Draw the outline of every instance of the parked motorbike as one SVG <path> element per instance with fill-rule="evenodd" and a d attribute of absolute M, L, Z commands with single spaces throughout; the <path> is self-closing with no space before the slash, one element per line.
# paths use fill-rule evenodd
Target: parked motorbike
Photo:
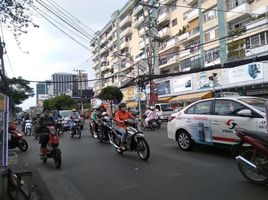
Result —
<path fill-rule="evenodd" d="M 24 131 L 25 135 L 30 136 L 32 134 L 33 128 L 32 120 L 26 120 L 25 123 Z"/>
<path fill-rule="evenodd" d="M 251 182 L 257 184 L 267 184 L 268 182 L 268 135 L 267 133 L 247 131 L 247 130 L 239 128 L 240 129 L 235 130 L 235 134 L 241 139 L 241 141 L 237 146 L 235 151 L 237 152 L 240 149 L 242 149 L 243 144 L 247 144 L 251 145 L 251 146 L 243 150 L 236 158 L 237 164 L 238 162 L 238 167 L 242 175 Z"/>
<path fill-rule="evenodd" d="M 113 124 L 111 119 L 106 118 L 106 121 L 104 121 L 105 126 L 108 128 L 108 134 L 110 142 L 115 148 L 117 152 L 121 154 L 125 151 L 130 151 L 128 152 L 136 151 L 140 159 L 144 160 L 144 161 L 148 160 L 148 159 L 150 155 L 150 149 L 148 144 L 142 132 L 138 130 L 137 126 L 137 122 L 134 120 L 126 120 L 124 123 L 128 125 L 128 128 L 126 129 L 127 133 L 126 144 L 126 148 L 124 149 L 120 148 L 121 144 L 121 134 L 119 130 Z"/>
<path fill-rule="evenodd" d="M 24 152 L 27 151 L 28 147 L 28 143 L 27 142 L 23 137 L 23 136 L 22 132 L 17 129 L 16 126 L 12 125 L 9 125 L 8 131 L 11 136 L 11 138 L 8 142 L 8 145 L 9 149 L 13 149 L 18 147 L 20 150 Z"/>
<path fill-rule="evenodd" d="M 48 150 L 46 155 L 45 158 L 42 158 L 40 157 L 43 162 L 46 162 L 48 158 L 53 158 L 54 160 L 55 165 L 58 170 L 61 166 L 62 161 L 61 158 L 61 151 L 59 147 L 59 134 L 56 129 L 55 126 L 48 126 L 49 137 L 49 141 L 47 147 Z"/>
<path fill-rule="evenodd" d="M 76 135 L 78 135 L 79 139 L 81 138 L 81 123 L 80 125 L 81 121 L 79 119 L 75 119 L 73 122 L 73 126 L 71 131 L 70 129 L 71 133 L 70 133 L 72 138 Z"/>

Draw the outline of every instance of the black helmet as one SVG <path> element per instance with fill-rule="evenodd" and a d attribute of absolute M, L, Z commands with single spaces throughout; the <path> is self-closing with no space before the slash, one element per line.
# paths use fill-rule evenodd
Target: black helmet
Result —
<path fill-rule="evenodd" d="M 119 106 L 119 108 L 126 108 L 126 103 L 120 103 Z"/>

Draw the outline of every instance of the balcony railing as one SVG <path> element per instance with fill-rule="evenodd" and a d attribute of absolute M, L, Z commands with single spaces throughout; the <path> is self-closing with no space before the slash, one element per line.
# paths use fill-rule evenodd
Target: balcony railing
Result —
<path fill-rule="evenodd" d="M 170 28 L 166 27 L 165 28 L 159 31 L 158 32 L 159 38 L 162 39 L 166 38 L 166 37 L 170 36 Z"/>
<path fill-rule="evenodd" d="M 143 10 L 143 6 L 141 5 L 137 6 L 137 7 L 133 9 L 133 14 L 134 16 L 138 14 L 139 12 Z"/>
<path fill-rule="evenodd" d="M 120 34 L 120 38 L 121 38 L 128 35 L 132 33 L 132 31 L 131 27 L 126 28 L 124 31 L 123 30 Z"/>
<path fill-rule="evenodd" d="M 129 15 L 127 16 L 123 19 L 121 21 L 119 24 L 120 28 L 121 27 L 129 23 L 131 23 L 132 19 L 133 18 Z"/>
<path fill-rule="evenodd" d="M 139 28 L 142 24 L 144 20 L 144 16 L 140 16 L 133 24 L 134 29 L 135 28 Z"/>

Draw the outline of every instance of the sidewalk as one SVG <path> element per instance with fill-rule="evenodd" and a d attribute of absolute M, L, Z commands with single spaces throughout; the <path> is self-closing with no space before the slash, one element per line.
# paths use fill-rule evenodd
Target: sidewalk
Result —
<path fill-rule="evenodd" d="M 47 187 L 41 177 L 41 176 L 36 168 L 28 166 L 26 166 L 26 164 L 21 161 L 20 161 L 19 157 L 15 158 L 11 158 L 10 161 L 9 167 L 12 171 L 12 169 L 16 169 L 16 171 L 20 171 L 20 170 L 24 171 L 28 171 L 32 172 L 31 190 L 32 191 L 31 194 L 30 199 L 33 200 L 53 200 L 53 198 L 49 191 L 48 191 Z"/>

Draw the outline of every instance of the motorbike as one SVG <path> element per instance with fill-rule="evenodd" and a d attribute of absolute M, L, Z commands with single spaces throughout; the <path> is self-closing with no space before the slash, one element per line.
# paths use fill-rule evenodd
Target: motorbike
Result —
<path fill-rule="evenodd" d="M 108 135 L 110 143 L 114 146 L 117 152 L 121 154 L 126 151 L 132 152 L 133 151 L 137 152 L 139 158 L 145 161 L 149 158 L 150 154 L 150 150 L 149 145 L 144 136 L 142 132 L 138 130 L 137 123 L 135 120 L 126 120 L 124 123 L 129 127 L 126 129 L 127 133 L 126 144 L 126 148 L 124 149 L 120 148 L 121 144 L 121 133 L 118 129 L 118 128 L 114 126 L 114 124 L 111 119 L 105 118 L 107 119 L 103 120 L 104 125 L 108 128 Z"/>
<path fill-rule="evenodd" d="M 89 126 L 89 131 L 91 135 L 91 136 L 96 138 L 99 132 L 99 127 L 98 123 L 97 123 L 92 120 L 91 119 Z M 97 134 L 96 136 L 93 130 L 93 125 L 94 123 L 96 134 Z"/>
<path fill-rule="evenodd" d="M 48 126 L 49 137 L 49 141 L 47 147 L 47 153 L 45 157 L 43 158 L 40 157 L 43 162 L 47 162 L 48 157 L 49 158 L 53 158 L 54 160 L 55 165 L 58 170 L 61 166 L 62 161 L 61 158 L 61 151 L 59 147 L 59 134 L 56 129 L 55 126 Z"/>
<path fill-rule="evenodd" d="M 148 126 L 147 128 L 145 125 L 145 120 L 147 116 L 145 115 L 143 115 L 143 119 L 142 124 L 144 130 L 151 130 L 160 129 L 161 127 L 162 121 L 159 116 L 158 114 L 157 117 L 154 119 L 149 121 Z"/>
<path fill-rule="evenodd" d="M 32 134 L 33 128 L 32 120 L 26 120 L 25 123 L 24 131 L 25 135 L 30 136 Z"/>
<path fill-rule="evenodd" d="M 59 136 L 63 135 L 64 130 L 63 129 L 63 124 L 62 123 L 63 119 L 59 119 L 57 120 L 56 121 L 56 125 L 55 126 L 56 130 L 59 134 Z"/>
<path fill-rule="evenodd" d="M 101 118 L 98 123 L 97 140 L 98 138 L 99 142 L 105 142 L 110 141 L 109 138 L 108 132 L 109 132 L 111 126 L 112 128 L 112 121 L 110 117 L 109 116 L 105 116 Z"/>
<path fill-rule="evenodd" d="M 8 142 L 8 145 L 9 149 L 13 149 L 18 147 L 22 152 L 23 152 L 27 151 L 28 147 L 28 143 L 27 142 L 23 137 L 23 136 L 22 132 L 17 129 L 16 126 L 9 125 L 8 131 L 11 136 L 11 138 Z"/>
<path fill-rule="evenodd" d="M 248 180 L 253 183 L 258 184 L 268 184 L 268 133 L 258 132 L 249 131 L 240 128 L 235 130 L 235 133 L 241 140 L 234 150 L 237 152 L 241 149 L 243 150 L 236 157 L 237 164 L 240 171 L 243 176 Z M 245 144 L 250 145 L 245 148 Z"/>
<path fill-rule="evenodd" d="M 76 119 L 73 121 L 73 125 L 71 130 L 70 131 L 71 136 L 72 138 L 76 135 L 78 135 L 79 139 L 81 138 L 81 121 L 78 119 Z"/>

